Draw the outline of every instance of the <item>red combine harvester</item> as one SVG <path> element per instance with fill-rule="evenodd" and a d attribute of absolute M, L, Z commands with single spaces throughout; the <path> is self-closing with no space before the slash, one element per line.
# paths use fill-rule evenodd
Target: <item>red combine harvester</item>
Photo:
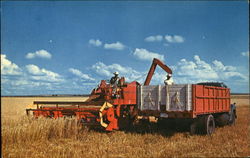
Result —
<path fill-rule="evenodd" d="M 206 134 L 213 134 L 216 124 L 220 126 L 234 123 L 236 116 L 236 109 L 234 104 L 230 106 L 230 89 L 223 84 L 219 83 L 180 84 L 166 85 L 149 85 L 157 65 L 158 65 L 169 74 L 172 74 L 172 70 L 158 59 L 154 59 L 143 86 L 136 81 L 129 83 L 125 82 L 125 78 L 123 76 L 115 86 L 102 80 L 98 87 L 92 90 L 90 97 L 85 102 L 61 102 L 35 101 L 34 103 L 38 107 L 35 109 L 26 109 L 27 114 L 28 116 L 31 111 L 35 117 L 44 116 L 42 117 L 56 118 L 70 116 L 70 117 L 75 116 L 79 122 L 89 126 L 102 126 L 105 130 L 109 131 L 129 128 L 134 121 L 139 119 L 148 121 L 151 116 L 160 122 L 187 122 L 190 128 L 192 134 L 201 131 Z"/>

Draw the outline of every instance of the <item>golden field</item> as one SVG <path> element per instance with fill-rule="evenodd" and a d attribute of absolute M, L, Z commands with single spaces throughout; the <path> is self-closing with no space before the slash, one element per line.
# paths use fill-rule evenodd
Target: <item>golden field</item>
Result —
<path fill-rule="evenodd" d="M 188 131 L 168 131 L 155 129 L 142 133 L 117 131 L 109 133 L 94 131 L 89 131 L 77 126 L 75 119 L 47 119 L 43 118 L 35 119 L 26 116 L 25 109 L 27 105 L 31 105 L 33 101 L 83 101 L 88 98 L 78 97 L 1 97 L 1 112 L 2 152 L 2 158 L 15 157 L 36 157 L 40 158 L 49 157 L 63 158 L 70 157 L 120 157 L 118 158 L 127 157 L 243 157 L 250 156 L 249 121 L 250 121 L 249 100 L 249 96 L 241 96 L 232 96 L 231 102 L 237 102 L 237 113 L 238 117 L 235 125 L 216 128 L 216 132 L 211 136 L 205 136 L 199 135 L 191 136 Z"/>
<path fill-rule="evenodd" d="M 231 95 L 231 103 L 236 103 L 236 105 L 249 105 L 250 97 L 249 95 Z"/>

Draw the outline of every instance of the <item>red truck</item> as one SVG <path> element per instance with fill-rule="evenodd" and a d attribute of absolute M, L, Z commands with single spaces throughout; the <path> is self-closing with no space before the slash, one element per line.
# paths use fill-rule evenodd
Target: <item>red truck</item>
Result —
<path fill-rule="evenodd" d="M 125 78 L 121 77 L 116 85 L 108 83 L 103 79 L 97 88 L 93 89 L 89 98 L 83 102 L 64 102 L 42 101 L 35 101 L 34 104 L 38 107 L 34 109 L 26 109 L 27 115 L 32 112 L 35 117 L 43 116 L 45 117 L 54 118 L 70 116 L 74 116 L 82 123 L 88 125 L 96 125 L 108 131 L 129 128 L 131 124 L 134 124 L 135 120 L 149 120 L 150 117 L 154 117 L 159 123 L 166 122 L 165 126 L 168 126 L 168 122 L 175 123 L 184 123 L 190 127 L 191 134 L 202 132 L 209 135 L 213 133 L 216 125 L 221 126 L 234 123 L 236 116 L 236 109 L 234 104 L 230 106 L 230 89 L 221 83 L 210 83 L 188 84 L 158 85 L 149 85 L 152 77 L 157 66 L 158 65 L 169 74 L 172 74 L 172 70 L 158 59 L 154 59 L 143 86 L 135 81 L 129 83 L 125 82 Z"/>
<path fill-rule="evenodd" d="M 236 110 L 234 105 L 230 105 L 230 89 L 223 86 L 219 84 L 217 86 L 213 85 L 216 83 L 200 83 L 198 84 L 183 84 L 165 85 L 139 86 L 137 96 L 137 103 L 139 110 L 139 115 L 146 119 L 151 116 L 157 117 L 159 122 L 166 122 L 166 126 L 172 123 L 185 123 L 190 125 L 190 132 L 193 134 L 198 132 L 201 133 L 210 134 L 214 133 L 215 125 L 222 126 L 228 124 L 233 124 L 235 120 L 236 114 Z"/>

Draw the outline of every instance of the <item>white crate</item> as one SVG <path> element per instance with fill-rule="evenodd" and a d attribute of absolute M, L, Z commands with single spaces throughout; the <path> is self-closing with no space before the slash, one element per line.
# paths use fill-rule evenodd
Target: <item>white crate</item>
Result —
<path fill-rule="evenodd" d="M 137 97 L 137 103 L 140 110 L 152 110 L 163 111 L 164 108 L 164 111 L 191 111 L 192 109 L 192 85 L 190 84 L 175 84 L 173 85 L 167 86 L 163 85 L 159 85 L 139 86 L 138 88 Z"/>

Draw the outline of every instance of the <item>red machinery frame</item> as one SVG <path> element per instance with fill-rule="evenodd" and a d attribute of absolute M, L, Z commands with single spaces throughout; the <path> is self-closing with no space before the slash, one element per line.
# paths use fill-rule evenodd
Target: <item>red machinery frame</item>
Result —
<path fill-rule="evenodd" d="M 158 59 L 154 58 L 152 64 L 148 73 L 146 79 L 144 83 L 144 85 L 149 85 L 153 75 L 155 71 L 157 65 L 158 65 L 169 74 L 172 74 L 172 70 L 166 65 L 161 61 Z"/>
<path fill-rule="evenodd" d="M 116 87 L 110 84 L 107 84 L 105 80 L 102 80 L 100 84 L 97 88 L 93 90 L 89 99 L 85 102 L 61 102 L 39 101 L 35 101 L 34 104 L 37 105 L 37 109 L 26 109 L 27 115 L 29 115 L 30 111 L 33 111 L 33 115 L 36 117 L 43 116 L 43 117 L 56 118 L 70 116 L 76 116 L 77 120 L 78 120 L 89 125 L 101 125 L 108 131 L 116 130 L 119 129 L 118 119 L 124 116 L 124 108 L 128 108 L 128 112 L 129 110 L 131 115 L 135 109 L 136 103 L 136 94 L 137 86 L 139 83 L 135 81 L 130 83 L 126 83 L 123 76 L 119 81 L 119 85 Z"/>

